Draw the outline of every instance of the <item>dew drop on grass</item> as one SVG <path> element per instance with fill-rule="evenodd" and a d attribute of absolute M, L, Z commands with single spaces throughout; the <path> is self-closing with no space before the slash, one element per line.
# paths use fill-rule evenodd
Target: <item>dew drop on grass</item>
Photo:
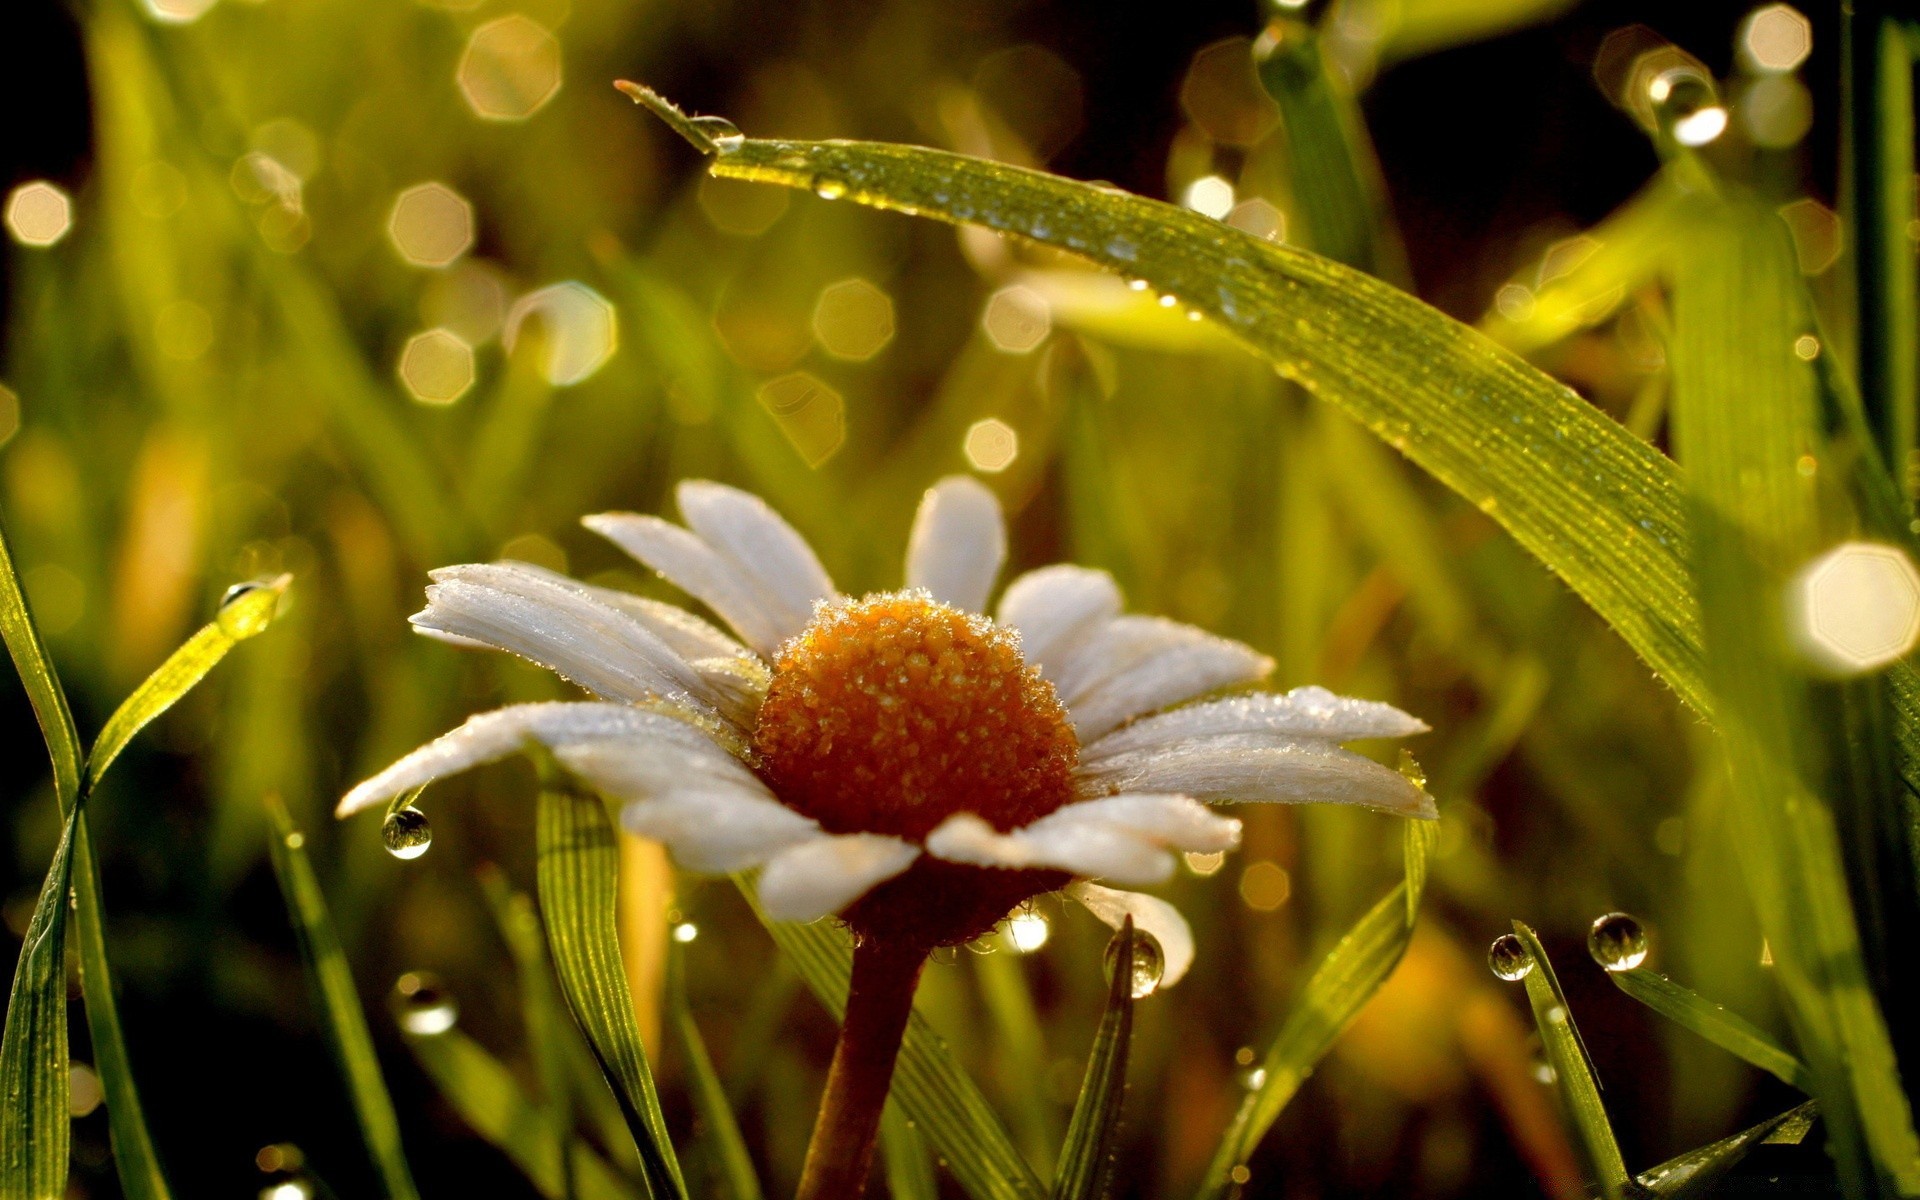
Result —
<path fill-rule="evenodd" d="M 1425 791 L 1429 781 L 1425 770 L 1409 750 L 1401 748 L 1397 768 L 1399 773 L 1415 787 Z"/>
<path fill-rule="evenodd" d="M 414 807 L 406 806 L 389 813 L 382 825 L 382 837 L 385 848 L 393 857 L 403 860 L 415 859 L 426 853 L 432 842 L 432 830 L 426 815 Z"/>
<path fill-rule="evenodd" d="M 222 597 L 216 612 L 216 619 L 222 630 L 235 639 L 249 638 L 263 631 L 273 621 L 274 605 L 255 606 L 241 602 L 261 589 L 274 587 L 273 581 L 255 580 L 236 584 L 228 588 Z"/>
<path fill-rule="evenodd" d="M 406 972 L 396 981 L 392 995 L 392 1004 L 396 1019 L 403 1031 L 412 1035 L 431 1036 L 447 1032 L 457 1024 L 459 1010 L 457 1001 L 436 976 L 428 972 Z"/>
<path fill-rule="evenodd" d="M 1488 965 L 1495 975 L 1504 980 L 1511 982 L 1523 980 L 1534 968 L 1535 964 L 1530 954 L 1517 936 L 1513 934 L 1503 934 L 1492 943 L 1488 953 Z"/>
<path fill-rule="evenodd" d="M 814 175 L 811 184 L 813 192 L 822 199 L 834 200 L 844 197 L 849 189 L 845 181 L 826 172 Z"/>
<path fill-rule="evenodd" d="M 724 154 L 736 150 L 744 144 L 745 137 L 736 125 L 725 118 L 717 116 L 696 116 L 689 119 L 689 125 L 707 137 L 713 144 L 717 152 Z"/>
<path fill-rule="evenodd" d="M 1134 999 L 1140 999 L 1153 994 L 1159 986 L 1165 969 L 1164 954 L 1157 940 L 1149 933 L 1135 929 L 1132 958 L 1130 966 L 1131 992 Z M 1105 965 L 1108 979 L 1111 980 L 1119 953 L 1120 939 L 1116 938 L 1110 941 L 1105 953 Z"/>
<path fill-rule="evenodd" d="M 1624 972 L 1640 967 L 1646 959 L 1649 951 L 1648 937 L 1640 921 L 1628 913 L 1614 912 L 1603 915 L 1594 921 L 1588 935 L 1588 949 L 1593 959 L 1609 972 Z"/>

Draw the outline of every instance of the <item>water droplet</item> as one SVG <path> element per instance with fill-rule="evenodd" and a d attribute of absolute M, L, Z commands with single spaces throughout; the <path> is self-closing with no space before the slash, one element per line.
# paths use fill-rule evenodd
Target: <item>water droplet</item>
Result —
<path fill-rule="evenodd" d="M 717 116 L 694 116 L 688 123 L 712 142 L 717 152 L 724 154 L 736 150 L 744 143 L 745 137 L 735 124 L 725 118 Z"/>
<path fill-rule="evenodd" d="M 1399 753 L 1398 772 L 1412 785 L 1424 791 L 1427 787 L 1429 781 L 1425 770 L 1409 750 L 1402 748 Z"/>
<path fill-rule="evenodd" d="M 1164 972 L 1165 962 L 1161 947 L 1151 934 L 1135 929 L 1130 976 L 1132 997 L 1136 1000 L 1151 995 L 1157 990 Z M 1112 979 L 1121 940 L 1117 937 L 1109 942 L 1105 955 L 1105 962 L 1108 978 Z"/>
<path fill-rule="evenodd" d="M 285 835 L 284 844 L 290 849 L 298 850 L 304 846 L 304 834 L 298 831 L 294 831 Z"/>
<path fill-rule="evenodd" d="M 1706 145 L 1719 137 L 1728 124 L 1728 112 L 1720 101 L 1712 81 L 1693 68 L 1683 67 L 1662 73 L 1652 80 L 1648 89 L 1661 130 L 1683 146 L 1694 147 Z"/>
<path fill-rule="evenodd" d="M 833 200 L 844 197 L 848 189 L 844 180 L 827 173 L 819 173 L 814 176 L 811 183 L 812 191 L 822 199 Z"/>
<path fill-rule="evenodd" d="M 414 807 L 406 806 L 389 813 L 385 819 L 382 829 L 383 842 L 389 854 L 398 859 L 407 860 L 418 858 L 429 849 L 432 839 L 431 827 L 426 815 Z"/>
<path fill-rule="evenodd" d="M 674 941 L 681 944 L 691 943 L 698 937 L 699 931 L 697 926 L 689 922 L 680 922 L 672 927 L 672 936 Z"/>
<path fill-rule="evenodd" d="M 1598 917 L 1591 926 L 1587 942 L 1590 956 L 1608 972 L 1630 971 L 1643 965 L 1649 950 L 1648 937 L 1640 921 L 1628 913 L 1614 912 Z"/>
<path fill-rule="evenodd" d="M 428 972 L 409 972 L 400 976 L 393 989 L 392 1003 L 396 1019 L 404 1032 L 422 1036 L 438 1035 L 452 1029 L 458 1020 L 458 1003 L 436 976 Z"/>
<path fill-rule="evenodd" d="M 1504 980 L 1511 982 L 1522 980 L 1534 969 L 1535 964 L 1528 951 L 1518 937 L 1512 934 L 1503 934 L 1492 943 L 1488 955 L 1488 965 L 1495 975 Z"/>
<path fill-rule="evenodd" d="M 1163 307 L 1170 308 L 1175 307 L 1178 303 L 1178 297 L 1170 292 L 1160 295 L 1158 303 Z"/>
<path fill-rule="evenodd" d="M 1107 244 L 1107 251 L 1112 257 L 1126 261 L 1131 261 L 1137 256 L 1137 248 L 1130 240 L 1123 238 L 1114 238 Z"/>
<path fill-rule="evenodd" d="M 1131 291 L 1145 291 L 1149 285 L 1147 281 L 1141 278 L 1128 279 L 1127 285 Z"/>
<path fill-rule="evenodd" d="M 1240 1081 L 1243 1087 L 1249 1091 L 1256 1091 L 1263 1086 L 1267 1078 L 1267 1071 L 1262 1067 L 1255 1067 L 1241 1072 Z"/>
<path fill-rule="evenodd" d="M 259 596 L 263 591 L 283 589 L 285 576 L 278 580 L 254 580 L 233 585 L 223 594 L 216 613 L 216 621 L 227 634 L 236 639 L 249 638 L 265 630 L 272 621 L 278 604 Z"/>

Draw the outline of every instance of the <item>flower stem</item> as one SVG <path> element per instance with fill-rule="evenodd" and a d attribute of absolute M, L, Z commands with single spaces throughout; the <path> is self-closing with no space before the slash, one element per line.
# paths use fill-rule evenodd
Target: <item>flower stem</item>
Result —
<path fill-rule="evenodd" d="M 855 948 L 846 1011 L 795 1200 L 850 1200 L 861 1195 L 868 1175 L 881 1115 L 917 984 L 926 956 L 921 949 L 868 940 Z"/>

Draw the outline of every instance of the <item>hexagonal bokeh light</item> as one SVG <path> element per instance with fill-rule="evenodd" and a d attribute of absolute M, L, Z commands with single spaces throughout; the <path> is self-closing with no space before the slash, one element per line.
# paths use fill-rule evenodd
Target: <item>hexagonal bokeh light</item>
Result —
<path fill-rule="evenodd" d="M 991 417 L 974 422 L 969 428 L 963 440 L 963 451 L 972 467 L 987 473 L 996 473 L 1004 470 L 1014 462 L 1018 455 L 1018 436 L 1016 431 L 1004 421 Z"/>
<path fill-rule="evenodd" d="M 560 88 L 562 81 L 561 45 L 548 29 L 525 15 L 511 14 L 488 22 L 473 30 L 457 66 L 456 80 L 473 113 L 486 120 L 513 121 L 528 118 L 545 105 Z"/>
<path fill-rule="evenodd" d="M 217 0 L 142 0 L 142 6 L 149 17 L 158 23 L 176 25 L 189 24 L 200 19 L 214 6 Z"/>
<path fill-rule="evenodd" d="M 544 345 L 543 375 L 556 386 L 570 386 L 591 377 L 613 355 L 618 343 L 617 316 L 613 305 L 597 291 L 577 281 L 565 281 L 522 295 L 507 313 L 503 339 L 509 351 L 513 350 L 528 319 L 536 320 Z"/>
<path fill-rule="evenodd" d="M 835 389 L 809 373 L 793 372 L 768 381 L 758 390 L 757 399 L 774 419 L 790 442 L 809 466 L 818 467 L 833 455 L 846 440 L 845 400 Z"/>
<path fill-rule="evenodd" d="M 884 291 L 861 277 L 829 284 L 820 294 L 812 315 L 811 324 L 815 339 L 828 355 L 847 361 L 866 361 L 878 354 L 893 338 L 895 331 L 894 311 L 891 299 Z"/>
<path fill-rule="evenodd" d="M 1805 15 L 1790 5 L 1783 3 L 1773 3 L 1757 9 L 1749 15 L 1740 32 L 1739 47 L 1742 58 L 1755 69 L 1770 72 L 1787 72 L 1797 68 L 1811 55 L 1814 25 Z"/>
<path fill-rule="evenodd" d="M 38 248 L 50 246 L 61 240 L 70 230 L 73 217 L 72 202 L 64 190 L 46 180 L 36 180 L 19 185 L 9 194 L 4 210 L 6 227 L 14 240 L 24 245 Z"/>
<path fill-rule="evenodd" d="M 1804 197 L 1781 206 L 1778 211 L 1791 233 L 1801 271 L 1808 275 L 1818 275 L 1829 269 L 1838 261 L 1844 246 L 1844 230 L 1840 216 L 1817 200 Z"/>
<path fill-rule="evenodd" d="M 1879 669 L 1906 655 L 1920 639 L 1920 572 L 1905 552 L 1894 546 L 1864 542 L 1846 542 L 1811 561 L 1791 582 L 1789 600 L 1792 637 L 1807 659 L 1822 670 L 1841 675 L 1853 675 Z"/>
<path fill-rule="evenodd" d="M 428 182 L 405 189 L 396 199 L 388 220 L 388 234 L 396 250 L 407 262 L 420 267 L 441 268 L 450 265 L 467 252 L 474 242 L 474 213 L 471 204 L 450 188 L 438 182 Z"/>
<path fill-rule="evenodd" d="M 415 335 L 408 340 L 401 354 L 397 368 L 399 378 L 413 398 L 423 403 L 437 405 L 451 404 L 467 392 L 475 381 L 475 363 L 473 351 L 467 342 L 449 330 L 436 328 Z"/>
<path fill-rule="evenodd" d="M 995 292 L 988 300 L 982 314 L 982 327 L 990 341 L 1000 350 L 1010 353 L 1027 353 L 1039 346 L 1051 332 L 1051 310 L 1046 298 L 1031 288 L 1021 285 L 1012 285 Z"/>

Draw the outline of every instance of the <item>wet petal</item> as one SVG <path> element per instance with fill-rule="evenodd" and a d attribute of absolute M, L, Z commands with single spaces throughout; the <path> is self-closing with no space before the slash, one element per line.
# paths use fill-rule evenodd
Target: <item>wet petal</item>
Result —
<path fill-rule="evenodd" d="M 628 513 L 602 513 L 583 518 L 583 525 L 611 541 L 719 615 L 758 653 L 770 659 L 785 637 L 781 616 L 762 594 L 760 588 L 729 559 L 689 530 L 654 516 Z"/>
<path fill-rule="evenodd" d="M 1283 694 L 1268 693 L 1233 697 L 1189 706 L 1142 719 L 1099 739 L 1084 749 L 1083 761 L 1136 752 L 1166 748 L 1190 742 L 1226 736 L 1245 737 L 1243 744 L 1286 744 L 1306 737 L 1336 742 L 1367 738 L 1397 738 L 1427 732 L 1427 724 L 1388 704 L 1339 696 L 1323 688 L 1308 685 Z"/>
<path fill-rule="evenodd" d="M 1079 875 L 1136 884 L 1161 882 L 1170 876 L 1174 864 L 1169 849 L 1217 852 L 1239 844 L 1240 822 L 1216 814 L 1188 796 L 1129 794 L 1072 803 L 1020 829 L 1002 835 L 976 814 L 964 813 L 950 818 L 927 837 L 927 852 L 947 860 L 988 867 L 1018 868 L 1051 867 Z"/>
<path fill-rule="evenodd" d="M 697 672 L 662 640 L 632 618 L 567 585 L 509 564 L 471 564 L 435 570 L 427 594 L 427 608 L 410 618 L 415 627 L 438 636 L 480 642 L 530 660 L 599 695 L 629 701 L 684 694 L 712 702 Z"/>
<path fill-rule="evenodd" d="M 1025 573 L 1011 582 L 1002 598 L 995 619 L 1020 631 L 1024 658 L 1039 667 L 1044 677 L 1059 686 L 1062 670 L 1083 641 L 1120 613 L 1123 601 L 1117 585 L 1106 572 L 1068 565 L 1054 565 Z"/>
<path fill-rule="evenodd" d="M 621 824 L 630 833 L 663 843 L 681 867 L 698 872 L 725 873 L 756 866 L 797 845 L 825 838 L 816 823 L 774 800 L 764 792 L 738 788 L 686 789 L 673 790 L 657 797 L 625 804 L 621 809 Z"/>
<path fill-rule="evenodd" d="M 1057 685 L 1083 744 L 1089 743 L 1131 718 L 1162 709 L 1219 688 L 1259 680 L 1272 670 L 1273 661 L 1249 647 L 1173 621 L 1145 616 L 1124 616 L 1108 621 L 1100 631 L 1083 641 L 1064 668 Z"/>
<path fill-rule="evenodd" d="M 744 656 L 750 653 L 747 648 L 710 623 L 678 606 L 616 589 L 592 585 L 532 564 L 512 562 L 505 564 L 565 586 L 622 612 L 645 626 L 689 663 L 699 659 Z"/>
<path fill-rule="evenodd" d="M 1129 915 L 1133 918 L 1136 930 L 1150 934 L 1161 948 L 1164 965 L 1159 987 L 1170 987 L 1185 976 L 1196 955 L 1190 926 L 1172 905 L 1153 896 L 1105 888 L 1092 883 L 1078 882 L 1065 889 L 1065 894 L 1080 902 L 1095 916 L 1115 930 L 1120 929 Z"/>
<path fill-rule="evenodd" d="M 697 750 L 702 744 L 724 758 L 725 753 L 701 728 L 662 713 L 620 704 L 593 702 L 552 702 L 512 706 L 476 715 L 461 726 L 414 751 L 351 790 L 335 810 L 342 817 L 382 803 L 402 793 L 465 770 L 520 752 L 531 739 L 558 751 L 570 745 L 608 739 Z"/>
<path fill-rule="evenodd" d="M 832 581 L 805 539 L 760 498 L 742 490 L 707 481 L 686 481 L 676 489 L 677 502 L 689 528 L 730 563 L 755 587 L 763 611 L 772 619 L 780 642 L 800 633 L 810 621 L 814 602 L 836 596 Z"/>
<path fill-rule="evenodd" d="M 873 887 L 906 871 L 921 853 L 917 846 L 899 839 L 873 834 L 851 834 L 818 838 L 786 849 L 770 860 L 758 879 L 758 897 L 769 918 L 806 923 L 841 911 Z"/>
<path fill-rule="evenodd" d="M 927 491 L 917 511 L 908 545 L 906 565 L 906 586 L 925 589 L 936 599 L 967 611 L 982 612 L 1005 558 L 1007 542 L 1001 507 L 996 495 L 980 482 L 968 476 L 952 476 L 940 481 Z"/>
<path fill-rule="evenodd" d="M 1175 791 L 1209 801 L 1350 803 L 1412 817 L 1432 818 L 1438 815 L 1432 797 L 1396 771 L 1325 741 L 1302 740 L 1288 744 L 1245 746 L 1217 739 L 1165 749 L 1114 756 L 1083 765 L 1077 773 L 1076 788 L 1083 795 L 1128 791 Z"/>

